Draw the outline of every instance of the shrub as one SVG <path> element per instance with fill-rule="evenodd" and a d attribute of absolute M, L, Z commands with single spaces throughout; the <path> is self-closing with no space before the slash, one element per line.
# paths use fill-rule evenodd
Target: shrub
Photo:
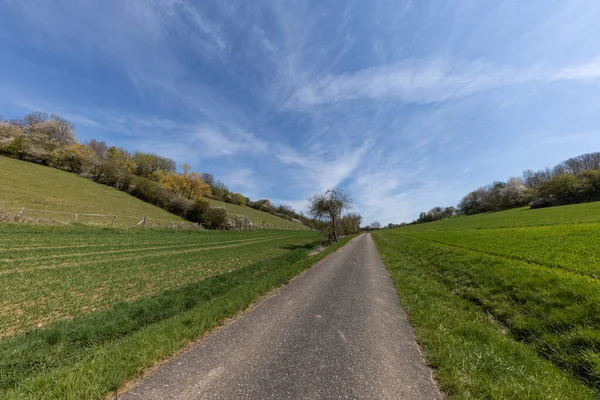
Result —
<path fill-rule="evenodd" d="M 240 228 L 248 228 L 252 226 L 252 222 L 244 215 L 234 214 L 227 216 L 227 225 L 231 227 Z"/>
<path fill-rule="evenodd" d="M 210 228 L 215 229 L 221 229 L 227 227 L 227 221 L 228 213 L 226 209 L 222 207 L 212 207 L 207 210 L 206 214 L 206 223 Z"/>
<path fill-rule="evenodd" d="M 174 197 L 169 200 L 169 202 L 167 205 L 166 210 L 176 215 L 184 217 L 186 216 L 190 208 L 190 202 L 182 198 Z"/>
<path fill-rule="evenodd" d="M 549 207 L 556 205 L 556 202 L 551 199 L 545 198 L 538 198 L 529 204 L 531 209 L 535 209 Z"/>
<path fill-rule="evenodd" d="M 210 207 L 210 203 L 203 199 L 201 199 L 194 202 L 188 210 L 186 215 L 186 219 L 193 222 L 202 224 L 207 223 L 207 217 Z"/>

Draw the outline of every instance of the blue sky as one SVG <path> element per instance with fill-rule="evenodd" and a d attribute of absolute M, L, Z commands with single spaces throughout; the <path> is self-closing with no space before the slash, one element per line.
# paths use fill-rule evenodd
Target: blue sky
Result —
<path fill-rule="evenodd" d="M 192 165 L 198 171 L 212 173 L 233 189 L 255 199 L 266 197 L 301 210 L 308 195 L 335 185 L 348 190 L 367 223 L 378 219 L 381 223 L 408 221 L 433 206 L 456 204 L 463 195 L 481 185 L 521 173 L 525 168 L 543 168 L 584 152 L 600 151 L 600 7 L 599 1 L 396 0 L 366 1 L 193 1 L 147 0 L 68 1 L 0 0 L 0 115 L 10 119 L 36 109 L 59 113 L 73 120 L 80 140 L 95 138 L 133 150 L 152 151 Z"/>

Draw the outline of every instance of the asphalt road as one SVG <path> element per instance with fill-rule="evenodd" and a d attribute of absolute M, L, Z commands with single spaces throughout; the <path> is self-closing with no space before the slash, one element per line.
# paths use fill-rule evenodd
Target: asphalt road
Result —
<path fill-rule="evenodd" d="M 124 399 L 410 399 L 436 399 L 441 397 L 414 339 L 413 332 L 399 303 L 393 284 L 369 234 L 364 234 L 354 239 L 249 312 L 205 339 L 185 353 L 167 363 L 123 395 Z"/>

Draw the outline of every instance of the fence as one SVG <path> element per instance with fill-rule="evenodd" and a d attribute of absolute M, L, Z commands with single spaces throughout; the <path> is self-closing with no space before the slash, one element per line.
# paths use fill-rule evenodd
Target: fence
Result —
<path fill-rule="evenodd" d="M 128 227 L 163 227 L 197 229 L 203 229 L 204 225 L 185 221 L 178 221 L 142 216 L 121 215 L 93 213 L 87 213 L 68 211 L 59 211 L 26 207 L 4 206 L 0 205 L 0 214 L 2 214 L 2 210 L 8 211 L 7 216 L 11 219 L 15 221 L 46 222 L 48 223 L 57 222 L 63 223 L 67 222 L 97 225 Z M 267 223 L 265 224 L 254 224 L 246 226 L 230 226 L 224 229 L 227 230 L 277 229 L 292 230 L 299 230 L 299 228 L 283 225 L 271 224 Z M 16 212 L 14 215 L 10 211 Z"/>

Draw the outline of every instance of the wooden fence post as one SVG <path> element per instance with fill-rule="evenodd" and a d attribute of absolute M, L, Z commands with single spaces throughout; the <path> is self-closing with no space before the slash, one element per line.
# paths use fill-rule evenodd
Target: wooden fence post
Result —
<path fill-rule="evenodd" d="M 74 215 L 74 221 L 73 219 L 74 224 L 76 221 L 77 223 L 78 215 L 76 212 Z"/>
<path fill-rule="evenodd" d="M 147 220 L 147 216 L 144 216 L 143 222 L 142 226 L 145 227 L 146 225 Z"/>
<path fill-rule="evenodd" d="M 116 216 L 113 216 L 112 223 L 111 221 L 111 226 L 114 226 L 116 218 Z"/>

